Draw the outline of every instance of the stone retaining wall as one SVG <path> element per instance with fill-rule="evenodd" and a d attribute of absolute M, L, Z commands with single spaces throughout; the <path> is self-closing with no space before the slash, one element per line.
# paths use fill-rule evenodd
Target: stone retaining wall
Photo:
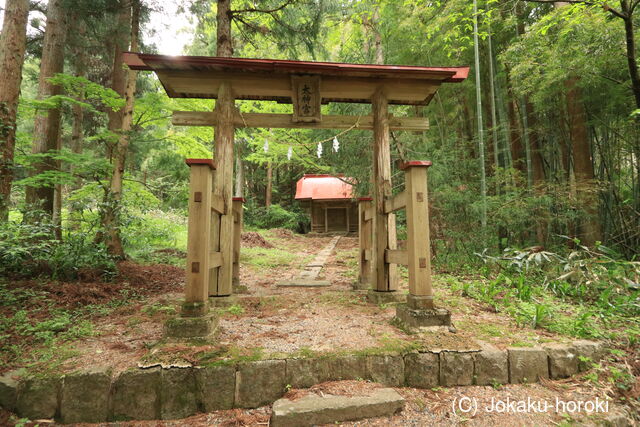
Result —
<path fill-rule="evenodd" d="M 125 371 L 114 378 L 109 371 L 99 370 L 78 372 L 58 377 L 34 377 L 17 379 L 10 373 L 0 378 L 0 406 L 30 419 L 54 418 L 64 423 L 128 420 L 179 419 L 198 413 L 233 408 L 253 408 L 270 404 L 282 396 L 287 388 L 306 388 L 321 382 L 340 380 L 370 380 L 388 386 L 406 386 L 420 388 L 429 388 L 438 386 L 481 385 L 534 382 L 542 378 L 563 378 L 587 369 L 588 365 L 580 356 L 596 361 L 602 356 L 603 348 L 599 343 L 588 341 L 576 341 L 571 344 L 555 344 L 532 348 L 510 348 L 503 351 L 484 343 L 481 350 L 472 352 L 440 351 L 379 355 L 350 355 L 301 359 L 266 360 L 222 366 L 165 369 L 158 367 Z"/>

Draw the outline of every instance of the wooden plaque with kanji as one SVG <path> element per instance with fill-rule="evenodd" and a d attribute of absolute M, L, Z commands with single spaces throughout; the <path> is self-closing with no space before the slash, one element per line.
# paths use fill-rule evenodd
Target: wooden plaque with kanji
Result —
<path fill-rule="evenodd" d="M 320 76 L 304 76 L 291 76 L 292 88 L 293 115 L 292 122 L 321 122 L 321 109 Z"/>

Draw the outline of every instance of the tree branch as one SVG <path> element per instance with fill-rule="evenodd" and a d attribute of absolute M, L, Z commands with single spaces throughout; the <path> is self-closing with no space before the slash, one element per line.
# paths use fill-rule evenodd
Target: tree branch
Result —
<path fill-rule="evenodd" d="M 577 4 L 594 5 L 596 4 L 590 1 L 580 0 L 562 0 L 563 3 Z M 539 3 L 548 4 L 554 4 L 559 2 L 561 0 L 524 0 L 527 2 Z"/>
<path fill-rule="evenodd" d="M 283 9 L 289 5 L 294 3 L 298 0 L 287 0 L 286 2 L 275 8 L 271 9 L 267 9 L 249 8 L 237 10 L 231 10 L 229 14 L 234 15 L 244 13 L 264 13 L 271 14 L 279 11 Z"/>
<path fill-rule="evenodd" d="M 253 24 L 238 16 L 234 16 L 234 22 L 239 22 L 257 33 L 263 33 L 263 29 Z"/>
<path fill-rule="evenodd" d="M 616 10 L 609 6 L 610 5 L 605 4 L 603 7 L 604 10 L 607 11 L 615 16 L 620 18 L 624 20 L 628 19 L 628 17 Z"/>
<path fill-rule="evenodd" d="M 605 3 L 602 7 L 606 11 L 622 19 L 628 19 L 628 17 L 622 13 Z M 581 4 L 591 6 L 596 6 L 597 4 L 591 1 L 581 0 L 562 0 L 560 1 L 564 3 L 575 4 Z M 560 0 L 523 0 L 526 2 L 535 3 L 550 4 L 554 4 L 559 2 Z M 630 10 L 630 15 L 633 11 L 633 8 L 639 4 L 640 0 L 635 0 L 633 5 Z"/>

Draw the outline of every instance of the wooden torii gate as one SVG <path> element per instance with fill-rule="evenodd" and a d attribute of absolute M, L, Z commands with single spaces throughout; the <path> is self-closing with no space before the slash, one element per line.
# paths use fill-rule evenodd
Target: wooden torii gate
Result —
<path fill-rule="evenodd" d="M 208 313 L 208 297 L 224 297 L 232 293 L 234 255 L 239 256 L 239 242 L 234 243 L 234 210 L 232 206 L 234 129 L 245 127 L 333 129 L 373 130 L 373 187 L 371 215 L 371 248 L 368 259 L 361 261 L 371 268 L 370 281 L 373 291 L 390 292 L 398 289 L 396 263 L 411 264 L 397 248 L 394 210 L 408 206 L 406 198 L 392 198 L 390 138 L 390 130 L 424 131 L 428 129 L 428 119 L 420 117 L 395 117 L 389 114 L 389 104 L 424 106 L 428 104 L 441 84 L 461 82 L 468 76 L 469 67 L 431 67 L 351 64 L 257 59 L 153 55 L 138 53 L 125 53 L 125 62 L 131 69 L 155 72 L 170 98 L 211 98 L 217 100 L 214 112 L 173 112 L 174 125 L 215 127 L 215 163 L 209 159 L 188 161 L 192 167 L 186 295 L 182 316 L 200 316 Z M 235 105 L 235 100 L 270 100 L 293 105 L 293 114 L 242 113 Z M 366 103 L 372 105 L 372 114 L 367 117 L 322 115 L 320 106 L 330 102 Z M 428 241 L 421 254 L 414 254 L 421 264 L 414 268 L 422 268 L 422 281 L 416 276 L 411 280 L 410 295 L 430 296 L 430 273 L 425 262 L 428 255 Z M 424 195 L 426 199 L 426 167 L 424 177 Z M 215 218 L 211 222 L 204 220 L 211 215 Z M 425 273 L 428 277 L 428 286 L 424 282 Z"/>

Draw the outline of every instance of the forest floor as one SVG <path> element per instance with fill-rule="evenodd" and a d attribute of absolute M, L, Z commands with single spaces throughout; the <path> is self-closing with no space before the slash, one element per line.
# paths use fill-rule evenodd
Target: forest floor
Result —
<path fill-rule="evenodd" d="M 184 253 L 170 250 L 158 251 L 158 258 L 174 263 L 143 265 L 127 262 L 119 264 L 119 276 L 107 283 L 89 279 L 83 282 L 69 283 L 35 280 L 1 283 L 0 328 L 0 373 L 21 367 L 43 372 L 70 372 L 81 366 L 109 366 L 116 373 L 135 366 L 183 366 L 317 354 L 360 353 L 417 349 L 479 349 L 479 339 L 501 348 L 509 346 L 532 346 L 540 343 L 570 341 L 570 337 L 524 326 L 506 314 L 496 312 L 495 307 L 465 296 L 452 282 L 450 275 L 435 275 L 434 287 L 438 304 L 451 310 L 456 333 L 443 330 L 411 335 L 393 325 L 395 306 L 368 304 L 364 293 L 352 292 L 351 287 L 357 276 L 357 237 L 342 237 L 317 279 L 331 281 L 331 287 L 314 289 L 278 288 L 276 283 L 293 279 L 313 256 L 330 241 L 331 237 L 297 235 L 278 229 L 246 234 L 241 257 L 241 283 L 249 288 L 247 294 L 239 295 L 232 305 L 217 309 L 220 317 L 219 333 L 215 344 L 182 345 L 162 340 L 163 322 L 177 313 L 184 285 Z M 451 410 L 454 397 L 470 396 L 488 404 L 492 399 L 541 399 L 586 400 L 615 395 L 610 383 L 594 387 L 593 372 L 574 378 L 531 385 L 511 385 L 491 387 L 459 387 L 424 390 L 401 388 L 397 390 L 408 400 L 407 409 L 392 419 L 365 421 L 358 425 L 416 425 L 427 424 L 450 425 L 462 423 L 473 425 L 538 425 L 594 421 L 584 414 L 569 416 L 555 413 L 502 415 L 483 413 L 473 417 Z M 254 425 L 268 422 L 270 408 L 260 408 L 255 410 L 236 410 L 195 416 L 178 422 L 126 423 L 121 425 Z M 401 269 L 401 291 L 407 291 L 406 271 Z"/>

